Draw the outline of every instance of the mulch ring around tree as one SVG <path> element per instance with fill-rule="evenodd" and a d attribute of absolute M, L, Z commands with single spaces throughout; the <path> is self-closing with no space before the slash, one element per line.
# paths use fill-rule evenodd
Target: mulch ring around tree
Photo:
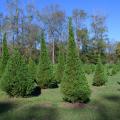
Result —
<path fill-rule="evenodd" d="M 86 104 L 84 103 L 72 103 L 62 102 L 60 106 L 60 107 L 65 108 L 80 109 L 78 108 L 82 109 L 80 108 L 85 108 L 86 106 Z"/>

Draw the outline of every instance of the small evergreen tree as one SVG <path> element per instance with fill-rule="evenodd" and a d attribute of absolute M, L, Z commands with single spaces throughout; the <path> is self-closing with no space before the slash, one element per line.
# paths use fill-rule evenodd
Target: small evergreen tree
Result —
<path fill-rule="evenodd" d="M 22 56 L 20 54 L 18 50 L 14 50 L 13 54 L 9 60 L 4 73 L 1 80 L 1 87 L 8 95 L 13 96 L 20 96 L 24 97 L 25 96 L 30 95 L 34 88 L 34 82 L 29 74 L 27 66 L 24 61 Z"/>
<path fill-rule="evenodd" d="M 119 59 L 116 65 L 117 67 L 117 72 L 119 72 L 120 70 L 120 62 Z"/>
<path fill-rule="evenodd" d="M 112 68 L 111 75 L 114 75 L 118 73 L 118 68 L 117 64 L 114 64 Z"/>
<path fill-rule="evenodd" d="M 63 98 L 65 101 L 72 102 L 84 102 L 88 100 L 90 96 L 90 91 L 86 78 L 82 69 L 82 66 L 80 61 L 79 58 L 77 51 L 78 51 L 75 43 L 73 30 L 72 25 L 72 21 L 70 18 L 69 23 L 69 37 L 67 53 L 66 63 L 65 70 L 62 82 L 61 83 L 61 90 L 63 94 Z"/>
<path fill-rule="evenodd" d="M 6 33 L 5 33 L 3 37 L 2 48 L 2 57 L 0 63 L 0 78 L 4 72 L 7 62 L 9 58 L 8 47 L 7 46 Z"/>
<path fill-rule="evenodd" d="M 85 73 L 90 74 L 92 73 L 91 65 L 88 64 L 84 64 L 84 69 Z"/>
<path fill-rule="evenodd" d="M 41 88 L 48 88 L 49 85 L 53 78 L 53 75 L 52 68 L 50 60 L 47 49 L 44 37 L 44 34 L 42 34 L 41 45 L 40 58 L 37 70 L 37 81 Z"/>
<path fill-rule="evenodd" d="M 104 67 L 101 61 L 100 55 L 98 58 L 98 62 L 96 66 L 96 69 L 93 81 L 93 85 L 96 86 L 101 86 L 105 84 L 107 80 L 107 72 L 106 72 Z"/>
<path fill-rule="evenodd" d="M 58 88 L 58 82 L 56 78 L 57 65 L 58 64 L 54 64 L 52 67 L 53 71 L 53 78 L 48 87 L 51 88 Z"/>
<path fill-rule="evenodd" d="M 57 66 L 59 65 L 55 64 L 53 66 L 53 76 L 54 80 L 58 81 L 57 80 Z"/>
<path fill-rule="evenodd" d="M 93 74 L 95 71 L 95 64 L 91 64 L 91 70 Z"/>
<path fill-rule="evenodd" d="M 64 71 L 64 59 L 65 61 L 64 56 L 63 47 L 61 46 L 59 50 L 58 62 L 56 74 L 56 79 L 58 82 L 59 84 L 62 80 Z"/>
<path fill-rule="evenodd" d="M 36 65 L 34 61 L 33 61 L 31 57 L 29 59 L 28 67 L 28 71 L 34 81 L 36 81 Z"/>
<path fill-rule="evenodd" d="M 111 71 L 110 66 L 108 63 L 106 66 L 106 71 L 108 76 L 112 75 L 111 74 Z"/>

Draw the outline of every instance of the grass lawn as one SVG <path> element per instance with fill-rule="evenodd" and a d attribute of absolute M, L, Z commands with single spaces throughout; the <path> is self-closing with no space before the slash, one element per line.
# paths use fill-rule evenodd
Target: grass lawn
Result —
<path fill-rule="evenodd" d="M 0 91 L 0 120 L 120 120 L 120 85 L 116 82 L 119 81 L 120 83 L 120 73 L 116 75 L 111 77 L 109 77 L 108 82 L 106 86 L 98 87 L 94 87 L 90 84 L 92 84 L 92 75 L 87 76 L 87 78 L 91 87 L 92 93 L 90 102 L 86 104 L 72 104 L 63 102 L 59 87 L 58 89 L 50 89 L 42 90 L 42 94 L 38 97 L 26 98 L 9 98 L 4 92 Z"/>

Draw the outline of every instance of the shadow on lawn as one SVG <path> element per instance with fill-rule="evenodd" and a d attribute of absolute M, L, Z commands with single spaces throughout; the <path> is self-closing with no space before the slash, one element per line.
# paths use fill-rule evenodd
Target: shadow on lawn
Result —
<path fill-rule="evenodd" d="M 120 89 L 117 90 L 120 91 Z"/>
<path fill-rule="evenodd" d="M 0 114 L 8 111 L 14 108 L 15 106 L 15 104 L 11 102 L 0 102 Z"/>
<path fill-rule="evenodd" d="M 8 113 L 4 115 L 0 118 L 0 120 L 57 120 L 57 112 L 55 108 L 52 108 L 48 106 L 48 107 L 37 105 L 33 105 L 35 106 L 24 106 L 20 108 L 13 111 L 11 111 Z"/>
<path fill-rule="evenodd" d="M 113 102 L 118 102 L 120 106 L 120 96 L 108 96 L 104 98 L 106 99 Z"/>
<path fill-rule="evenodd" d="M 110 103 L 105 104 L 101 103 L 96 103 L 97 107 L 98 117 L 96 120 L 120 120 L 120 96 L 106 96 L 108 97 L 103 97 Z"/>

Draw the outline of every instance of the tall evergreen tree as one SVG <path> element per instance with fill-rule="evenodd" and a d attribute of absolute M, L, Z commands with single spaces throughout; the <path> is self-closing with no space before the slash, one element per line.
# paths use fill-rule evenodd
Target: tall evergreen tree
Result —
<path fill-rule="evenodd" d="M 64 64 L 65 60 L 64 57 L 63 46 L 61 44 L 59 50 L 58 62 L 56 74 L 56 80 L 60 83 L 62 80 L 64 72 Z"/>
<path fill-rule="evenodd" d="M 20 96 L 24 97 L 25 96 L 30 95 L 34 88 L 34 82 L 29 74 L 27 66 L 23 58 L 20 54 L 18 50 L 15 49 L 12 56 L 11 57 L 8 62 L 4 73 L 1 80 L 1 87 L 8 95 L 13 96 Z"/>
<path fill-rule="evenodd" d="M 63 94 L 63 98 L 65 101 L 74 102 L 84 102 L 88 100 L 90 95 L 90 91 L 86 78 L 82 69 L 81 63 L 79 59 L 79 57 L 77 51 L 76 42 L 75 44 L 73 29 L 72 25 L 72 21 L 70 18 L 69 23 L 69 37 L 67 53 L 66 63 L 64 75 L 63 79 L 61 83 L 61 90 Z"/>
<path fill-rule="evenodd" d="M 107 80 L 107 75 L 105 71 L 105 69 L 101 61 L 101 58 L 99 54 L 98 58 L 98 62 L 96 66 L 96 69 L 93 81 L 93 85 L 96 86 L 101 86 L 105 84 Z"/>
<path fill-rule="evenodd" d="M 41 88 L 48 88 L 49 85 L 53 78 L 53 75 L 52 68 L 50 60 L 47 49 L 44 37 L 44 33 L 42 34 L 41 45 L 40 58 L 37 70 L 37 81 Z"/>
<path fill-rule="evenodd" d="M 0 78 L 4 72 L 7 62 L 9 58 L 9 56 L 7 44 L 6 33 L 5 33 L 3 37 L 2 48 L 2 57 L 0 63 Z"/>

